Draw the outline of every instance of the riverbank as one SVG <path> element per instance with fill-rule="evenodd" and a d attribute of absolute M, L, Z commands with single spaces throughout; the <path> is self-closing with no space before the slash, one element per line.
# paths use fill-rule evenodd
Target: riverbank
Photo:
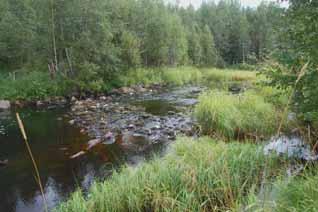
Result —
<path fill-rule="evenodd" d="M 235 142 L 226 143 L 206 138 L 202 138 L 198 140 L 193 140 L 186 138 L 179 138 L 177 142 L 171 146 L 169 153 L 163 158 L 159 158 L 135 168 L 126 168 L 115 174 L 108 181 L 95 183 L 92 187 L 87 198 L 79 191 L 74 194 L 69 201 L 60 206 L 56 211 L 142 211 L 146 210 L 155 211 L 165 210 L 170 211 L 209 211 L 242 210 L 250 208 L 252 204 L 250 197 L 255 197 L 254 201 L 260 192 L 263 184 L 270 184 L 280 177 L 285 175 L 286 164 L 284 160 L 275 156 L 265 156 L 263 153 L 262 145 L 250 144 L 246 143 L 242 144 Z M 257 204 L 252 209 L 261 209 Z"/>
<path fill-rule="evenodd" d="M 282 120 L 281 132 L 290 133 L 297 124 L 297 120 L 291 116 L 285 117 L 283 111 L 289 97 L 279 90 L 256 83 L 265 79 L 261 76 L 256 77 L 256 72 L 232 71 L 222 71 L 211 69 L 201 74 L 203 70 L 197 72 L 192 70 L 172 71 L 169 79 L 177 78 L 180 85 L 187 83 L 206 85 L 210 89 L 201 94 L 193 114 L 200 125 L 200 133 L 208 135 L 214 138 L 191 139 L 183 137 L 170 146 L 169 153 L 162 158 L 158 158 L 134 168 L 128 167 L 115 174 L 107 181 L 95 183 L 86 197 L 81 191 L 74 193 L 70 200 L 60 205 L 56 211 L 142 211 L 146 210 L 189 211 L 223 211 L 227 210 L 236 211 L 252 211 L 263 210 L 278 211 L 291 210 L 298 211 L 308 207 L 314 210 L 318 209 L 315 202 L 318 192 L 310 186 L 316 177 L 314 162 L 310 161 L 310 165 L 305 165 L 298 159 L 265 154 L 263 141 L 267 141 L 275 134 Z M 126 85 L 142 82 L 146 84 L 156 82 L 166 82 L 165 73 L 155 75 L 144 70 L 140 70 L 126 76 Z"/>
<path fill-rule="evenodd" d="M 284 111 L 288 98 L 284 92 L 261 84 L 266 79 L 255 71 L 208 69 L 200 69 L 184 67 L 164 70 L 133 70 L 120 78 L 120 87 L 107 92 L 92 92 L 79 95 L 74 93 L 64 97 L 47 97 L 43 99 L 30 100 L 37 110 L 45 110 L 60 105 L 67 105 L 69 111 L 56 119 L 68 126 L 76 128 L 79 137 L 84 136 L 86 140 L 77 144 L 75 148 L 64 147 L 54 148 L 66 162 L 72 164 L 101 158 L 98 164 L 107 164 L 107 175 L 112 177 L 103 182 L 97 179 L 105 180 L 105 176 L 94 178 L 94 170 L 83 170 L 86 180 L 84 188 L 89 188 L 92 181 L 97 181 L 88 192 L 82 193 L 83 185 L 79 185 L 79 190 L 71 198 L 56 208 L 57 211 L 93 211 L 178 210 L 200 211 L 221 210 L 262 209 L 283 200 L 277 199 L 269 199 L 269 205 L 259 196 L 264 194 L 264 184 L 266 189 L 278 186 L 286 190 L 282 182 L 296 178 L 299 173 L 313 179 L 307 172 L 307 166 L 301 168 L 297 173 L 293 172 L 290 178 L 286 177 L 289 164 L 300 161 L 262 154 L 264 145 L 276 132 L 281 120 L 283 120 L 281 131 L 289 134 L 297 124 L 297 119 L 292 116 L 284 117 Z M 122 160 L 115 167 L 110 167 L 119 158 Z M 308 190 L 307 181 L 303 181 L 303 188 Z M 151 159 L 154 153 L 160 155 L 149 161 L 144 158 Z M 134 167 L 117 169 L 128 164 Z M 207 135 L 211 138 L 193 138 Z M 167 148 L 168 154 L 162 154 Z M 298 167 L 292 164 L 292 169 Z M 53 208 L 57 204 L 52 202 Z M 116 169 L 118 173 L 112 174 Z M 187 138 L 179 136 L 191 136 Z M 65 200 L 62 196 L 61 201 Z"/>
<path fill-rule="evenodd" d="M 58 76 L 53 79 L 51 79 L 49 74 L 45 72 L 33 72 L 12 78 L 11 76 L 0 76 L 0 99 L 12 101 L 13 105 L 17 101 L 21 105 L 26 104 L 24 105 L 36 104 L 37 101 L 52 102 L 57 98 L 70 100 L 73 96 L 77 98 L 84 98 L 110 94 L 114 92 L 122 91 L 127 92 L 133 91 L 137 92 L 141 91 L 145 88 L 159 85 L 174 86 L 181 86 L 187 84 L 214 84 L 219 87 L 218 83 L 222 82 L 247 81 L 252 81 L 256 79 L 256 72 L 250 71 L 240 71 L 228 69 L 217 69 L 213 68 L 209 69 L 200 69 L 193 67 L 180 67 L 178 68 L 165 68 L 141 69 L 131 70 L 125 73 L 120 74 L 113 79 L 110 83 L 95 87 L 92 87 L 87 84 L 78 84 L 79 82 L 73 81 L 62 76 Z"/>

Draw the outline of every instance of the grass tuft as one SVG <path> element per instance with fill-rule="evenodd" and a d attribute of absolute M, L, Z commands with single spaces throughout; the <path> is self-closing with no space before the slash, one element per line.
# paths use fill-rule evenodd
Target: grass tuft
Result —
<path fill-rule="evenodd" d="M 273 134 L 277 126 L 277 115 L 273 106 L 269 103 L 265 102 L 263 97 L 259 96 L 252 92 L 248 92 L 238 95 L 233 95 L 225 92 L 212 91 L 202 94 L 199 98 L 199 103 L 195 109 L 195 115 L 205 134 L 214 135 L 221 138 L 231 139 L 258 138 L 265 136 L 269 136 Z"/>

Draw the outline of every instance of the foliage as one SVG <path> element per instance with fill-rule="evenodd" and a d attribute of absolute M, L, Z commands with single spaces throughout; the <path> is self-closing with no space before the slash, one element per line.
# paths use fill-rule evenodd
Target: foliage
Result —
<path fill-rule="evenodd" d="M 199 98 L 199 103 L 195 109 L 195 114 L 198 121 L 201 126 L 204 133 L 216 135 L 218 137 L 230 139 L 237 138 L 257 138 L 260 136 L 270 136 L 276 128 L 277 122 L 277 115 L 273 106 L 265 101 L 262 97 L 250 92 L 238 95 L 234 95 L 223 92 L 211 91 L 201 95 Z"/>
<path fill-rule="evenodd" d="M 20 2 L 13 0 L 2 0 L 0 4 L 0 63 L 1 73 L 8 72 L 12 73 L 23 69 L 30 73 L 36 70 L 46 71 L 50 65 L 50 70 L 53 75 L 64 75 L 65 83 L 72 82 L 78 90 L 88 89 L 93 92 L 107 90 L 115 84 L 118 76 L 123 75 L 130 69 L 191 65 L 208 67 L 215 66 L 221 67 L 239 63 L 249 63 L 249 55 L 258 55 L 252 63 L 262 59 L 259 55 L 267 54 L 272 48 L 275 37 L 273 31 L 277 17 L 282 11 L 274 4 L 261 4 L 259 8 L 246 10 L 240 6 L 239 1 L 221 1 L 217 4 L 213 3 L 204 3 L 199 9 L 178 7 L 165 4 L 163 0 L 98 0 L 94 1 L 80 0 L 59 1 L 55 0 L 27 0 Z M 187 80 L 181 79 L 177 84 Z M 258 32 L 258 28 L 265 29 Z M 256 19 L 261 19 L 255 24 Z"/>
<path fill-rule="evenodd" d="M 185 67 L 171 68 L 160 68 L 144 69 L 140 68 L 135 70 L 135 69 L 130 70 L 124 75 L 119 76 L 121 84 L 127 86 L 139 84 L 150 85 L 148 84 L 163 83 L 173 85 L 195 84 L 199 84 L 210 85 L 214 83 L 240 82 L 249 81 L 256 81 L 256 72 L 246 71 L 242 71 L 228 69 L 224 69 L 208 68 L 200 69 L 193 67 Z"/>
<path fill-rule="evenodd" d="M 285 14 L 284 22 L 286 26 L 280 30 L 280 47 L 273 56 L 280 63 L 270 62 L 269 66 L 266 73 L 270 80 L 269 84 L 280 88 L 290 90 L 296 92 L 291 93 L 293 98 L 290 107 L 293 111 L 297 112 L 299 118 L 307 123 L 311 125 L 318 121 L 318 99 L 317 95 L 318 90 L 317 86 L 318 74 L 317 70 L 318 66 L 317 60 L 318 54 L 318 40 L 317 13 L 318 5 L 316 1 L 305 0 L 305 1 L 292 0 L 288 2 L 290 5 Z M 299 76 L 301 76 L 300 80 L 297 80 Z"/>
<path fill-rule="evenodd" d="M 269 189 L 265 195 L 265 199 L 260 200 L 255 194 L 250 194 L 248 206 L 249 210 L 246 211 L 276 211 L 280 212 L 287 211 L 318 211 L 318 205 L 316 200 L 318 197 L 318 191 L 316 188 L 316 183 L 318 179 L 317 170 L 316 172 L 317 167 L 315 165 L 307 167 L 310 168 L 297 176 L 293 176 L 288 179 L 283 178 L 276 181 L 268 185 Z M 266 194 L 270 192 L 272 194 Z"/>
<path fill-rule="evenodd" d="M 155 159 L 136 168 L 126 168 L 120 173 L 116 173 L 107 181 L 94 184 L 89 192 L 87 200 L 84 200 L 83 194 L 79 191 L 75 193 L 71 199 L 56 209 L 58 211 L 85 211 L 89 210 L 94 211 L 142 211 L 146 210 L 155 211 L 222 211 L 235 209 L 240 202 L 242 204 L 248 200 L 246 198 L 251 190 L 256 187 L 253 192 L 259 191 L 258 187 L 264 179 L 269 179 L 279 174 L 282 167 L 280 162 L 277 158 L 269 156 L 268 158 L 261 154 L 262 150 L 259 146 L 248 144 L 230 143 L 216 142 L 206 138 L 194 141 L 189 139 L 184 138 L 173 144 L 172 151 L 162 159 Z M 267 175 L 263 177 L 263 173 L 265 166 L 265 160 L 267 160 Z"/>
<path fill-rule="evenodd" d="M 20 99 L 26 100 L 39 99 L 43 99 L 47 97 L 54 96 L 60 96 L 66 94 L 71 86 L 70 82 L 66 80 L 61 76 L 57 77 L 55 80 L 51 80 L 50 76 L 48 74 L 40 72 L 31 72 L 21 76 L 14 80 L 10 77 L 3 75 L 0 76 L 0 99 L 7 99 L 11 100 Z"/>

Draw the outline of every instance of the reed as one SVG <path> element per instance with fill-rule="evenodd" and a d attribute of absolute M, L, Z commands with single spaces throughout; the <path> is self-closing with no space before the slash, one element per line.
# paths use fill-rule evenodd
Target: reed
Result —
<path fill-rule="evenodd" d="M 41 179 L 37 164 L 34 158 L 30 145 L 29 145 L 27 137 L 23 123 L 18 113 L 16 113 L 16 116 L 20 130 L 26 145 L 28 153 L 31 159 L 32 163 L 33 164 L 36 175 L 36 180 L 39 186 L 40 190 L 42 196 L 45 209 L 46 212 L 48 212 L 48 208 L 46 198 L 44 192 L 43 185 L 42 187 Z"/>

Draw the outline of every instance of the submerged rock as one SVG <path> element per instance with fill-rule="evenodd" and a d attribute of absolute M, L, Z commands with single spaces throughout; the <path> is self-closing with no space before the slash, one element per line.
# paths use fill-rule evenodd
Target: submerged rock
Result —
<path fill-rule="evenodd" d="M 130 93 L 133 89 L 135 94 L 145 91 L 141 85 L 129 88 L 125 87 L 117 90 L 113 90 L 113 94 L 117 93 L 122 95 L 113 95 L 111 100 L 103 96 L 92 99 L 78 100 L 72 104 L 70 116 L 72 119 L 69 124 L 74 124 L 81 128 L 81 132 L 86 133 L 89 137 L 100 139 L 102 144 L 116 144 L 128 152 L 143 152 L 152 148 L 158 144 L 163 144 L 176 138 L 177 134 L 193 135 L 195 133 L 194 128 L 194 120 L 186 113 L 187 109 L 191 109 L 192 102 L 196 102 L 195 97 L 190 91 L 193 89 L 180 89 L 175 91 L 155 94 L 150 95 L 149 88 L 146 88 L 149 92 L 138 95 L 132 97 L 123 93 Z M 95 145 L 94 139 L 88 149 Z M 191 100 L 191 104 L 187 104 L 188 100 Z M 194 92 L 196 94 L 202 89 Z"/>
<path fill-rule="evenodd" d="M 10 109 L 11 105 L 9 101 L 5 100 L 0 100 L 0 108 L 1 110 L 5 110 Z"/>

